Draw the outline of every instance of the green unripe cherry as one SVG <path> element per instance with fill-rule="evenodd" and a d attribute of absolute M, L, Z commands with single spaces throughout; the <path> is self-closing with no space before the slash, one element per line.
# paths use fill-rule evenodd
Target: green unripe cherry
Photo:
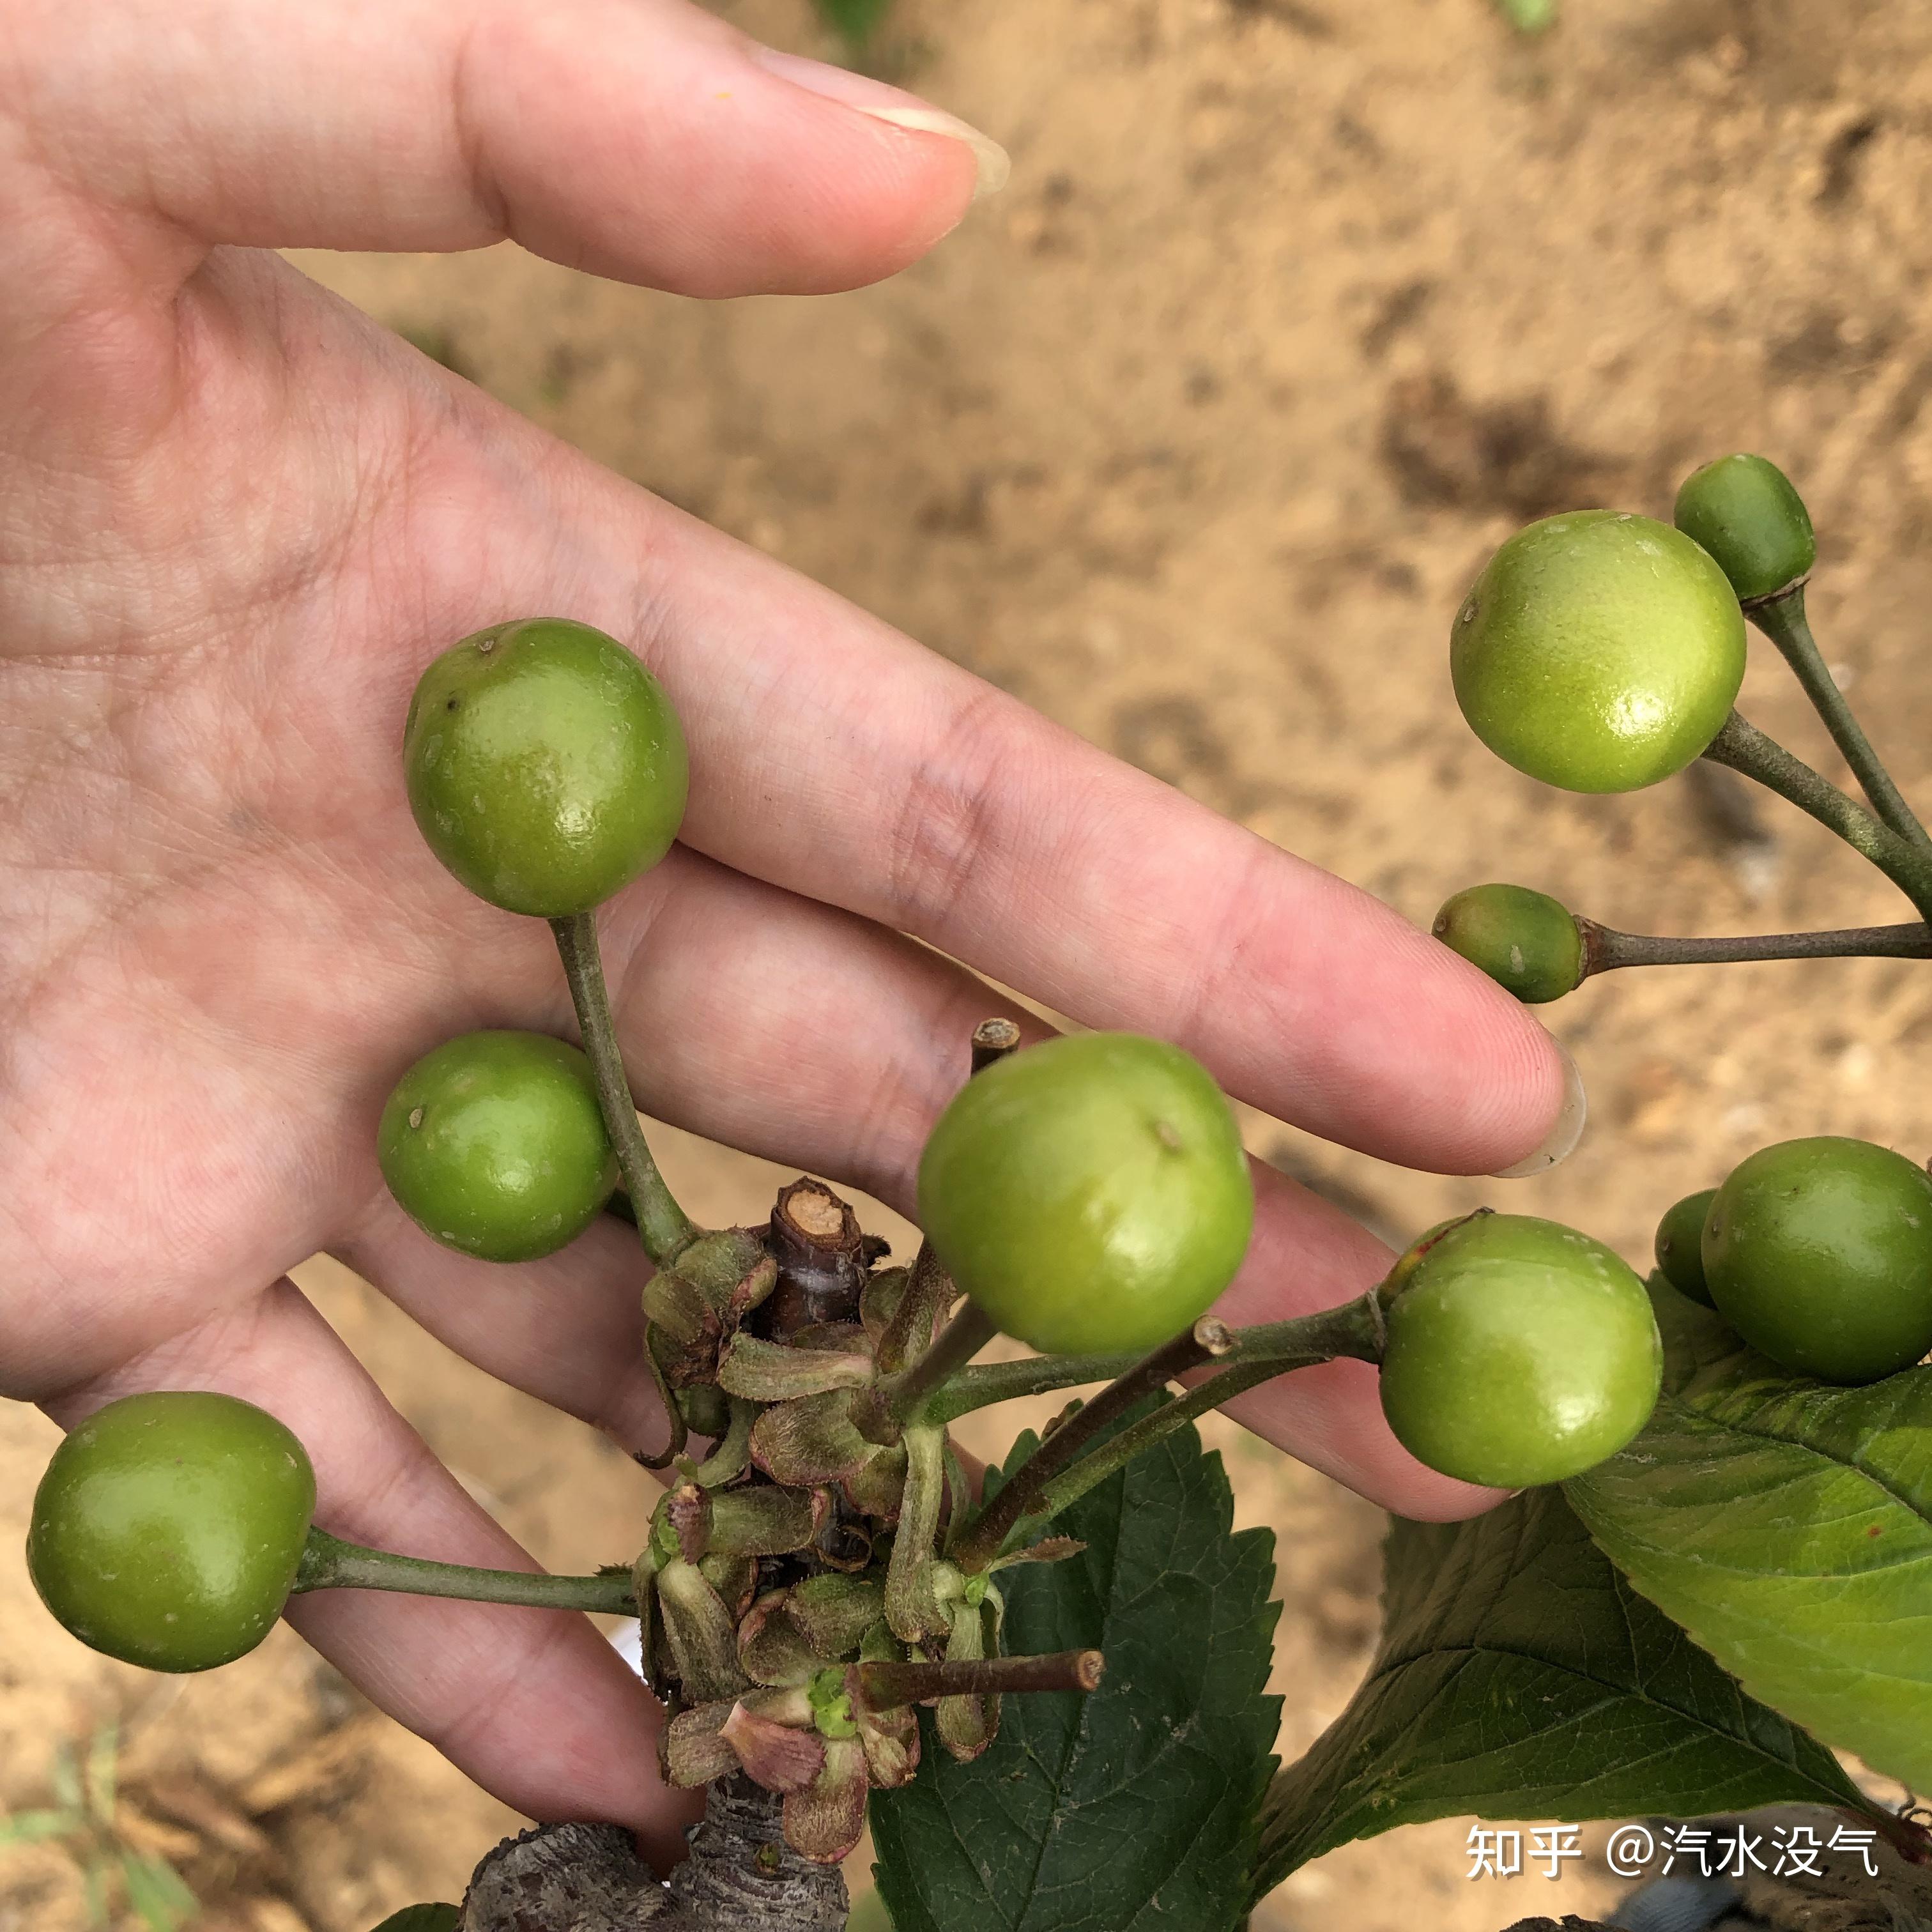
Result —
<path fill-rule="evenodd" d="M 1046 1353 L 1148 1351 L 1192 1325 L 1228 1286 L 1246 1252 L 1254 1214 L 1252 1185 L 1232 1110 L 1211 1077 L 1192 1057 L 1168 1043 L 1129 1034 L 1099 1033 L 1062 1037 L 1019 1051 L 972 1078 L 940 1116 L 924 1150 L 917 1180 L 920 1220 L 955 1282 L 1007 1334 Z"/>
<path fill-rule="evenodd" d="M 590 1061 L 578 1048 L 544 1035 L 512 1030 L 488 1030 L 460 1036 L 431 1051 L 403 1075 L 384 1108 L 377 1133 L 381 1172 L 396 1200 L 426 1232 L 445 1245 L 488 1261 L 532 1261 L 562 1248 L 590 1225 L 608 1203 L 619 1178 L 616 1156 L 604 1124 Z"/>
<path fill-rule="evenodd" d="M 1854 1138 L 1822 1136 L 1776 1144 L 1747 1157 L 1719 1186 L 1705 1226 L 1701 1252 L 1714 1306 L 1751 1346 L 1793 1372 L 1849 1385 L 1870 1382 L 1912 1365 L 1932 1350 L 1932 1178 L 1895 1151 Z"/>
<path fill-rule="evenodd" d="M 681 728 L 662 686 L 634 656 L 604 633 L 569 620 L 535 619 L 494 627 L 464 640 L 432 662 L 419 681 L 405 722 L 404 768 L 411 808 L 430 848 L 456 877 L 484 900 L 513 912 L 556 919 L 590 910 L 661 860 L 675 838 L 686 802 L 688 762 Z"/>
<path fill-rule="evenodd" d="M 1679 1293 L 1706 1307 L 1715 1307 L 1706 1276 L 1702 1253 L 1702 1236 L 1708 1210 L 1718 1190 L 1708 1188 L 1683 1198 L 1668 1210 L 1660 1222 L 1654 1236 L 1654 1252 L 1658 1270 Z"/>
<path fill-rule="evenodd" d="M 233 1660 L 257 1647 L 279 1618 L 294 1584 L 316 1498 L 313 1469 L 300 1442 L 278 1420 L 248 1402 L 214 1394 L 159 1393 L 123 1397 L 80 1424 L 58 1448 L 34 1498 L 27 1548 L 29 1572 L 44 1603 L 70 1634 L 98 1652 L 154 1670 L 178 1672 L 203 1670 Z"/>
<path fill-rule="evenodd" d="M 1662 1347 L 1647 1292 L 1636 1275 L 1607 1246 L 1576 1231 L 1537 1217 L 1486 1214 L 1436 1230 L 1389 1304 L 1381 1386 L 1383 1410 L 1399 1440 L 1419 1460 L 1438 1472 L 1473 1483 L 1513 1490 L 1568 1479 L 1620 1450 L 1649 1420 L 1661 1386 Z"/>
<path fill-rule="evenodd" d="M 1816 562 L 1816 541 L 1809 514 L 1799 494 L 1782 470 L 1761 456 L 1741 453 L 1721 458 L 1697 470 L 1683 484 L 1676 502 L 1675 525 L 1706 550 L 1723 570 L 1741 600 L 1769 598 L 1807 578 Z"/>
<path fill-rule="evenodd" d="M 1556 898 L 1522 886 L 1496 883 L 1468 888 L 1453 896 L 1438 912 L 1432 934 L 1526 1004 L 1547 1003 L 1576 988 L 1583 976 L 1584 954 L 1581 933 L 1572 914 Z"/>
<path fill-rule="evenodd" d="M 1712 559 L 1682 532 L 1646 518 L 1605 510 L 1570 513 L 1532 524 L 1500 547 L 1464 601 L 1451 630 L 1451 670 L 1457 701 L 1472 728 L 1489 748 L 1518 770 L 1550 784 L 1582 793 L 1624 792 L 1656 783 L 1685 767 L 1702 753 L 1726 722 L 1740 688 L 1745 664 L 1745 623 L 1734 591 Z"/>

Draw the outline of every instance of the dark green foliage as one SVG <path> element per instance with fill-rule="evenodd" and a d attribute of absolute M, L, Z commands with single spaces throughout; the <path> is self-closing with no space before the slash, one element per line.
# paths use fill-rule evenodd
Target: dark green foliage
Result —
<path fill-rule="evenodd" d="M 1622 1454 L 1567 1486 L 1570 1502 L 1630 1582 L 1714 1655 L 1754 1694 L 1915 1790 L 1932 1786 L 1932 1652 L 1925 1578 L 1932 1573 L 1932 1368 L 1916 1368 L 1864 1388 L 1840 1388 L 1790 1377 L 1751 1352 L 1718 1318 L 1653 1283 L 1667 1348 L 1666 1393 L 1652 1423 Z"/>
<path fill-rule="evenodd" d="M 1825 1750 L 1775 1712 L 1759 1705 L 1618 1574 L 1554 1489 L 1532 1490 L 1475 1521 L 1443 1526 L 1397 1522 L 1388 1544 L 1383 1643 L 1368 1678 L 1348 1709 L 1300 1762 L 1280 1773 L 1268 1796 L 1255 1891 L 1257 1899 L 1300 1864 L 1346 1841 L 1446 1815 L 1580 1820 L 1652 1814 L 1693 1816 L 1784 1801 L 1856 1804 L 1858 1796 Z"/>
<path fill-rule="evenodd" d="M 1178 1432 L 1092 1492 L 1054 1525 L 1088 1546 L 1078 1557 L 1005 1573 L 1005 1647 L 1013 1654 L 1097 1646 L 1107 1654 L 1107 1681 L 1094 1696 L 1008 1697 L 997 1743 L 982 1760 L 963 1766 L 946 1756 L 928 1721 L 920 1775 L 904 1790 L 877 1795 L 872 1814 L 880 1892 L 898 1932 L 1230 1932 L 1244 1913 L 1258 1806 L 1271 1768 L 1280 1700 L 1264 1696 L 1274 1624 L 1272 1537 L 1260 1530 L 1231 1534 L 1232 1497 L 1221 1463 L 1190 1428 Z M 1036 1446 L 1029 1435 L 1008 1459 L 1010 1474 Z"/>

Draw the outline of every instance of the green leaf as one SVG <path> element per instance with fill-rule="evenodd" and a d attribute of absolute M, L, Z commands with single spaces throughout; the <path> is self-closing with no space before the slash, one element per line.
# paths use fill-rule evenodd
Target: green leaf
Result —
<path fill-rule="evenodd" d="M 1367 1679 L 1346 1710 L 1299 1762 L 1280 1772 L 1267 1799 L 1256 1898 L 1310 1859 L 1351 1840 L 1445 1815 L 1578 1820 L 1654 1814 L 1696 1816 L 1786 1800 L 1839 1804 L 1862 1803 L 1827 1751 L 1775 1713 L 1755 1703 L 1676 1626 L 1628 1586 L 1553 1489 L 1529 1492 L 1476 1520 L 1447 1526 L 1395 1522 L 1387 1546 L 1383 1642 Z"/>
<path fill-rule="evenodd" d="M 461 1915 L 458 1906 L 442 1904 L 424 1904 L 407 1908 L 386 1919 L 374 1932 L 458 1932 Z"/>
<path fill-rule="evenodd" d="M 818 10 L 823 21 L 856 50 L 863 50 L 890 9 L 892 0 L 814 0 Z"/>
<path fill-rule="evenodd" d="M 197 1909 L 195 1897 L 172 1867 L 163 1861 L 124 1850 L 121 1856 L 122 1874 L 130 1906 L 153 1932 L 176 1932 Z"/>
<path fill-rule="evenodd" d="M 1665 1290 L 1655 1288 L 1667 1346 L 1667 1392 L 1648 1426 L 1623 1453 L 1566 1486 L 1571 1504 L 1635 1587 L 1688 1630 L 1754 1695 L 1910 1788 L 1932 1789 L 1932 1367 L 1911 1370 L 1864 1388 L 1840 1388 L 1794 1378 L 1748 1350 L 1713 1317 Z"/>
<path fill-rule="evenodd" d="M 1272 1536 L 1261 1530 L 1232 1534 L 1232 1498 L 1219 1455 L 1205 1455 L 1191 1426 L 1168 1438 L 1067 1510 L 1058 1526 L 1087 1545 L 1078 1556 L 1002 1573 L 1005 1649 L 1013 1655 L 1099 1646 L 1107 1658 L 1106 1681 L 1094 1695 L 1007 1696 L 998 1741 L 978 1762 L 962 1766 L 946 1755 L 927 1719 L 920 1773 L 912 1785 L 875 1797 L 872 1813 L 880 1891 L 898 1932 L 1228 1932 L 1243 1916 L 1258 1805 L 1271 1768 L 1280 1700 L 1264 1695 L 1274 1624 Z M 1008 1473 L 1036 1446 L 1029 1436 L 1015 1447 Z"/>
<path fill-rule="evenodd" d="M 37 1844 L 50 1841 L 85 1828 L 85 1820 L 70 1811 L 53 1810 L 34 1810 L 20 1812 L 0 1819 L 0 1845 Z"/>

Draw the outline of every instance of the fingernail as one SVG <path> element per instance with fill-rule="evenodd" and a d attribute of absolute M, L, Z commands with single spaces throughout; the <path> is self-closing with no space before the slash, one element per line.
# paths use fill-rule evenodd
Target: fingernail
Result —
<path fill-rule="evenodd" d="M 1514 1165 L 1497 1171 L 1492 1178 L 1528 1178 L 1546 1171 L 1568 1157 L 1580 1141 L 1588 1119 L 1588 1102 L 1580 1072 L 1568 1051 L 1559 1042 L 1555 1042 L 1563 1064 L 1564 1082 L 1563 1102 L 1549 1134 L 1535 1150 Z"/>
<path fill-rule="evenodd" d="M 1000 191 L 1010 175 L 1010 160 L 1005 150 L 990 137 L 966 122 L 898 89 L 835 65 L 761 46 L 755 49 L 755 57 L 768 70 L 795 86 L 896 127 L 947 137 L 963 142 L 974 154 L 976 170 L 974 201 Z"/>

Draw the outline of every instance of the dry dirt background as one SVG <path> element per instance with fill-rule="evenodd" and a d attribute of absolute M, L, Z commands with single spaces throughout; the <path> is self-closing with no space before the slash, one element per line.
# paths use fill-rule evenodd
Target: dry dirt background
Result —
<path fill-rule="evenodd" d="M 598 458 L 826 582 L 1082 733 L 1425 920 L 1451 889 L 1496 875 L 1546 888 L 1610 923 L 1672 932 L 1860 922 L 1900 916 L 1886 888 L 1803 820 L 1676 782 L 1631 799 L 1582 800 L 1543 790 L 1483 754 L 1453 712 L 1442 645 L 1460 593 L 1490 548 L 1524 518 L 1595 502 L 1661 512 L 1688 466 L 1736 446 L 1771 453 L 1798 477 L 1822 532 L 1814 614 L 1906 787 L 1932 796 L 1925 678 L 1932 328 L 1922 310 L 1932 238 L 1932 10 L 1868 0 L 1570 0 L 1560 32 L 1522 43 L 1479 0 L 1047 0 L 964 8 L 905 0 L 882 58 L 1012 148 L 1014 182 L 926 263 L 889 286 L 836 299 L 701 305 L 600 285 L 501 249 L 460 260 L 319 259 L 304 266 Z M 410 1900 L 454 1894 L 472 1859 L 513 1820 L 356 1699 L 284 1632 L 254 1658 L 206 1681 L 145 1679 L 69 1645 L 32 1600 L 18 1550 L 50 1426 L 16 1408 L 0 1415 L 0 1805 L 39 1802 L 54 1741 L 118 1713 L 128 1726 L 131 1834 L 181 1858 L 206 1900 L 201 1932 L 360 1932 Z M 1932 980 L 1906 963 L 1631 974 L 1550 1010 L 1592 1088 L 1592 1132 L 1568 1165 L 1508 1199 L 1582 1223 L 1640 1258 L 1658 1210 L 1765 1140 L 1829 1130 L 1930 1152 L 1907 1075 L 1932 1030 Z M 408 1415 L 520 1538 L 557 1568 L 582 1567 L 629 1547 L 647 1500 L 615 1450 L 470 1372 L 326 1264 L 308 1285 Z M 1370 1508 L 1223 1429 L 1244 1516 L 1281 1533 L 1282 1750 L 1298 1750 L 1347 1699 L 1372 1641 L 1378 1518 Z M 1258 1922 L 1268 1927 L 1492 1928 L 1523 1912 L 1600 1906 L 1614 1889 L 1600 1876 L 1474 1886 L 1454 1822 L 1346 1850 L 1298 1875 Z M 1256 1145 L 1393 1230 L 1411 1229 L 1498 1191 L 1473 1181 L 1412 1176 L 1259 1123 Z M 77 1884 L 57 1856 L 0 1852 L 0 1932 L 62 1932 L 80 1922 Z M 682 1141 L 668 1162 L 701 1219 L 754 1213 L 770 1172 Z M 1754 660 L 1743 702 L 1756 722 L 1843 773 L 1768 649 Z M 742 0 L 724 10 L 767 39 L 820 52 L 802 0 Z"/>

